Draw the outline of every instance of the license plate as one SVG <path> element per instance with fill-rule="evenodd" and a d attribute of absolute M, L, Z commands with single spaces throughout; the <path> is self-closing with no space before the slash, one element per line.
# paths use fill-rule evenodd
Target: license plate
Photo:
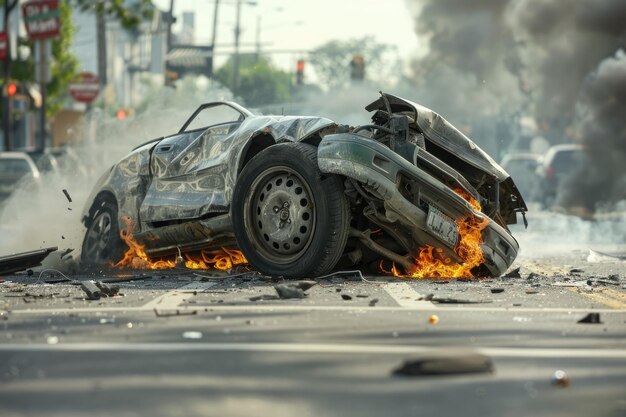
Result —
<path fill-rule="evenodd" d="M 427 217 L 427 227 L 436 235 L 451 246 L 456 245 L 458 238 L 458 227 L 454 220 L 449 217 L 433 206 L 429 206 L 429 209 Z"/>

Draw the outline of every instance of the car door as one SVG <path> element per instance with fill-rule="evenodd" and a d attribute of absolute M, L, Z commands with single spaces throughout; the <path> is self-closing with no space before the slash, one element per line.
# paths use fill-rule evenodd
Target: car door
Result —
<path fill-rule="evenodd" d="M 164 139 L 155 147 L 151 157 L 151 182 L 140 210 L 141 220 L 145 226 L 152 227 L 169 224 L 176 221 L 197 218 L 208 213 L 227 212 L 229 207 L 225 186 L 232 138 L 243 120 L 249 115 L 245 109 L 239 108 L 229 103 L 209 103 L 200 107 L 183 126 L 179 134 Z"/>

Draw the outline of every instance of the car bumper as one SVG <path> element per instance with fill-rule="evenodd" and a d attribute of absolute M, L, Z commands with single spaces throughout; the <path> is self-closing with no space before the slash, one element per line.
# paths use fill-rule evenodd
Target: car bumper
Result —
<path fill-rule="evenodd" d="M 453 219 L 469 216 L 488 219 L 488 223 L 482 233 L 483 239 L 481 246 L 484 257 L 484 265 L 492 276 L 500 276 L 507 270 L 517 256 L 519 246 L 517 242 L 507 230 L 483 214 L 474 210 L 467 201 L 443 183 L 378 142 L 357 135 L 346 133 L 326 136 L 318 147 L 318 164 L 322 172 L 345 176 L 366 185 L 368 189 L 375 191 L 384 202 L 387 213 L 392 212 L 394 220 L 399 222 L 410 230 L 416 241 L 443 249 L 451 257 L 458 260 L 453 246 L 429 231 L 427 224 L 427 206 L 435 207 Z M 416 205 L 403 196 L 399 187 L 408 181 L 418 185 L 420 203 Z"/>

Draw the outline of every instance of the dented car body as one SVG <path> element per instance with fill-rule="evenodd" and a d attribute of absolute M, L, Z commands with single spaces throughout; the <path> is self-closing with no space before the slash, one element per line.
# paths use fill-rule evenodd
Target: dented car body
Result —
<path fill-rule="evenodd" d="M 291 277 L 322 275 L 342 264 L 375 265 L 383 258 L 410 271 L 417 248 L 427 245 L 440 248 L 441 255 L 461 264 L 464 260 L 456 250 L 459 238 L 454 219 L 469 217 L 485 220 L 481 245 L 484 261 L 472 271 L 476 275 L 500 275 L 513 263 L 519 247 L 506 225 L 516 223 L 516 213 L 524 213 L 527 207 L 509 175 L 474 143 L 433 111 L 395 96 L 381 93 L 381 97 L 365 108 L 373 113 L 371 125 L 350 128 L 321 117 L 281 116 L 260 116 L 232 102 L 207 103 L 199 108 L 176 134 L 153 140 L 133 150 L 100 178 L 82 215 L 87 229 L 83 246 L 83 261 L 90 263 L 113 261 L 120 255 L 119 229 L 123 218 L 130 221 L 133 236 L 151 258 L 237 244 L 253 266 L 266 273 Z M 460 190 L 480 203 L 480 211 L 459 194 Z"/>

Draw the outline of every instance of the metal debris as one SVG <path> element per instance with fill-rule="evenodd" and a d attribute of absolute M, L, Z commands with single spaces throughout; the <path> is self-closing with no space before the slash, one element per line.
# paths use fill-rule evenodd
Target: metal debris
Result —
<path fill-rule="evenodd" d="M 513 269 L 504 275 L 505 278 L 521 278 L 520 271 L 520 267 L 516 267 L 518 268 Z"/>
<path fill-rule="evenodd" d="M 101 282 L 97 281 L 82 281 L 81 284 L 81 289 L 87 294 L 87 299 L 92 300 L 98 300 L 103 297 L 111 297 L 117 295 L 119 292 L 119 286 L 109 286 Z"/>
<path fill-rule="evenodd" d="M 422 298 L 425 301 L 430 301 L 434 303 L 447 304 L 473 304 L 488 303 L 492 303 L 492 300 L 477 300 L 461 299 L 449 297 L 437 297 L 433 294 L 429 294 Z"/>
<path fill-rule="evenodd" d="M 577 323 L 588 324 L 602 324 L 599 313 L 589 313 L 584 317 L 577 322 Z"/>
<path fill-rule="evenodd" d="M 43 260 L 51 253 L 57 250 L 57 247 L 50 247 L 48 248 L 41 249 L 0 257 L 0 275 L 5 275 L 16 272 L 26 270 L 30 268 L 40 266 Z"/>
<path fill-rule="evenodd" d="M 472 352 L 454 351 L 440 352 L 427 354 L 420 358 L 405 361 L 401 366 L 393 371 L 393 375 L 412 376 L 427 376 L 450 375 L 480 373 L 492 373 L 494 370 L 493 364 L 490 358 L 484 355 Z"/>
<path fill-rule="evenodd" d="M 302 289 L 298 285 L 289 283 L 291 284 L 279 284 L 274 286 L 274 288 L 281 299 L 300 299 L 305 297 L 306 295 Z"/>
<path fill-rule="evenodd" d="M 568 387 L 570 384 L 570 379 L 566 372 L 562 370 L 557 370 L 552 374 L 551 381 L 552 385 L 554 385 L 560 387 Z"/>
<path fill-rule="evenodd" d="M 351 296 L 347 294 L 341 294 L 341 298 L 346 301 L 352 300 L 352 296 Z"/>
<path fill-rule="evenodd" d="M 156 317 L 161 317 L 159 318 L 166 317 L 185 316 L 196 315 L 197 311 L 195 310 L 181 311 L 177 309 L 173 312 L 169 312 L 167 313 L 159 312 L 155 307 L 153 310 L 154 312 Z"/>
<path fill-rule="evenodd" d="M 504 288 L 492 288 L 490 289 L 491 293 L 496 294 L 504 292 Z"/>
<path fill-rule="evenodd" d="M 65 196 L 70 203 L 72 202 L 72 198 L 71 197 L 66 189 L 63 189 L 62 191 Z"/>

